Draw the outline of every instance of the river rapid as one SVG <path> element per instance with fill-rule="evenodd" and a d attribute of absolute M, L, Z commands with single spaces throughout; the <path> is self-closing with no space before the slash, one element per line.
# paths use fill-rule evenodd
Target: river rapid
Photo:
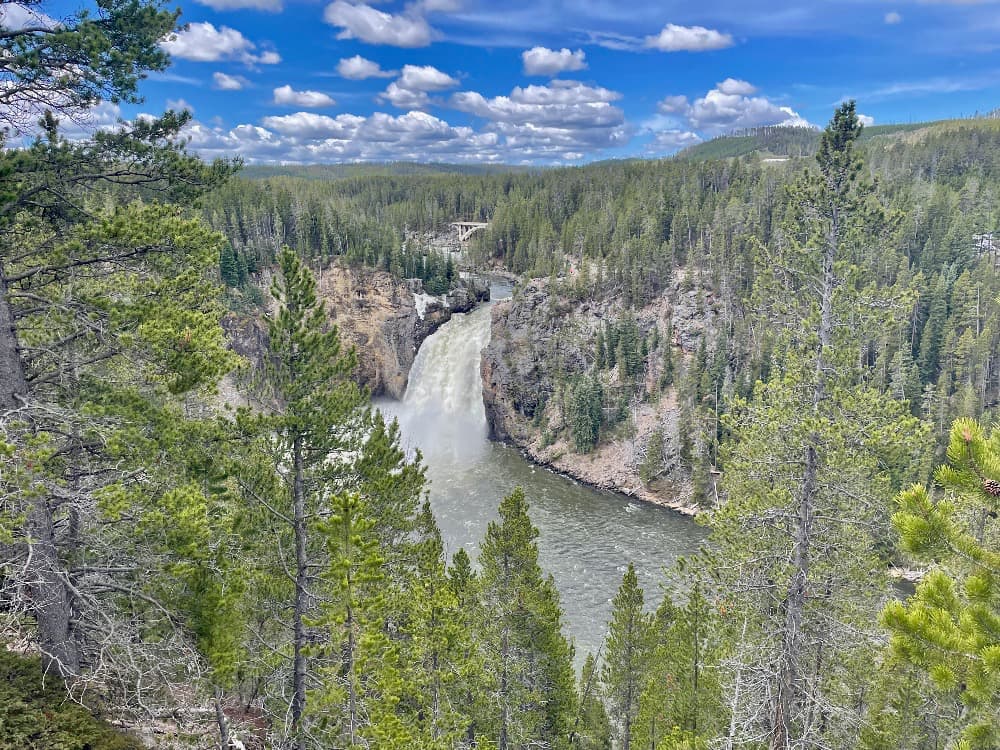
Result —
<path fill-rule="evenodd" d="M 661 601 L 664 572 L 679 556 L 696 552 L 706 533 L 690 517 L 586 486 L 529 463 L 515 448 L 489 441 L 480 374 L 480 354 L 490 337 L 490 310 L 487 304 L 468 314 L 456 314 L 422 344 L 411 371 L 408 388 L 402 401 L 381 400 L 376 404 L 388 417 L 398 418 L 405 446 L 422 451 L 427 470 L 431 506 L 441 528 L 448 557 L 463 546 L 475 561 L 489 521 L 496 519 L 498 502 L 516 486 L 523 486 L 533 522 L 539 531 L 539 559 L 545 571 L 552 574 L 561 597 L 566 630 L 576 643 L 578 663 L 587 652 L 597 652 L 606 634 L 613 599 L 629 560 L 634 562 L 650 607 Z M 493 299 L 509 293 L 509 286 L 494 284 Z"/>

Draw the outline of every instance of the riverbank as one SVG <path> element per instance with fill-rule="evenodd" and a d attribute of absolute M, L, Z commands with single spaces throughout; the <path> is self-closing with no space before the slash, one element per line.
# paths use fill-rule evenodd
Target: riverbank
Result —
<path fill-rule="evenodd" d="M 633 487 L 623 487 L 616 483 L 605 478 L 599 469 L 591 471 L 587 465 L 582 465 L 561 457 L 555 460 L 549 460 L 544 457 L 544 452 L 539 452 L 511 441 L 498 441 L 513 447 L 529 462 L 550 472 L 593 489 L 611 492 L 631 500 L 638 500 L 648 504 L 673 511 L 692 518 L 702 515 L 708 511 L 692 503 L 683 498 L 669 499 L 639 484 Z M 673 480 L 668 479 L 656 480 L 660 486 L 667 484 L 677 487 L 679 492 L 686 496 L 691 493 L 681 479 Z"/>
<path fill-rule="evenodd" d="M 645 485 L 640 481 L 637 466 L 642 457 L 638 452 L 643 443 L 635 438 L 621 437 L 604 441 L 588 453 L 576 453 L 564 437 L 553 441 L 526 431 L 519 431 L 498 439 L 516 448 L 529 461 L 593 488 L 612 492 L 692 517 L 702 514 L 706 511 L 692 502 L 690 484 L 686 476 L 677 468 Z M 632 415 L 636 435 L 645 435 L 658 428 L 672 429 L 677 412 L 674 394 L 667 394 L 658 404 L 643 404 L 637 407 Z"/>
<path fill-rule="evenodd" d="M 647 356 L 640 398 L 623 395 L 626 378 L 617 366 L 595 367 L 596 344 L 614 324 L 630 319 L 618 299 L 575 299 L 546 279 L 530 279 L 512 300 L 492 306 L 492 336 L 480 359 L 484 402 L 492 439 L 512 444 L 532 461 L 596 487 L 692 516 L 704 510 L 693 501 L 691 485 L 681 457 L 680 424 L 681 412 L 675 383 L 662 377 L 662 363 L 669 360 L 673 367 L 682 368 L 707 331 L 714 330 L 714 315 L 698 311 L 685 292 L 683 304 L 660 296 L 636 314 L 637 334 L 644 346 L 655 338 L 657 350 Z M 579 452 L 569 425 L 576 417 L 570 411 L 581 378 L 597 378 L 603 391 L 600 441 L 589 450 Z"/>

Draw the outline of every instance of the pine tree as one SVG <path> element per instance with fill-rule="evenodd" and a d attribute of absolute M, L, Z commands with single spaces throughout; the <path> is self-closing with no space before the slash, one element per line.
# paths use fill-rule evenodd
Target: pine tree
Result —
<path fill-rule="evenodd" d="M 593 449 L 599 441 L 601 422 L 602 422 L 603 390 L 599 381 L 594 377 L 583 377 L 573 385 L 569 407 L 568 422 L 575 449 L 583 454 Z"/>
<path fill-rule="evenodd" d="M 58 26 L 53 28 L 44 23 L 22 23 L 8 29 L 0 41 L 5 75 L 11 82 L 2 94 L 2 129 L 15 137 L 30 133 L 36 124 L 38 112 L 47 109 L 52 113 L 78 117 L 102 100 L 114 103 L 139 101 L 137 83 L 150 71 L 163 71 L 170 63 L 169 57 L 160 42 L 176 29 L 180 11 L 168 11 L 153 3 L 111 0 L 102 4 L 100 15 L 82 9 L 61 18 Z M 68 68 L 74 71 L 72 76 L 62 75 Z"/>
<path fill-rule="evenodd" d="M 179 216 L 175 207 L 134 204 L 44 228 L 44 218 L 23 214 L 0 234 L 0 316 L 15 321 L 0 331 L 0 389 L 0 435 L 10 451 L 7 471 L 0 470 L 1 519 L 5 548 L 0 594 L 26 630 L 33 623 L 44 671 L 72 683 L 96 682 L 108 685 L 107 702 L 124 710 L 137 709 L 156 687 L 148 677 L 157 658 L 186 662 L 198 651 L 180 638 L 158 646 L 140 635 L 168 626 L 173 606 L 201 623 L 204 648 L 213 652 L 208 622 L 186 607 L 191 601 L 166 598 L 183 592 L 176 569 L 194 548 L 178 538 L 151 540 L 149 534 L 169 510 L 174 524 L 186 514 L 223 506 L 203 461 L 186 450 L 186 442 L 199 443 L 207 428 L 185 414 L 184 400 L 214 383 L 234 362 L 224 347 L 215 288 L 204 276 L 215 263 L 221 238 L 196 221 Z M 226 521 L 210 514 L 207 532 L 213 546 Z M 190 563 L 204 572 L 212 564 L 203 557 Z M 193 674 L 203 667 L 187 662 Z"/>
<path fill-rule="evenodd" d="M 114 670 L 134 671 L 142 644 L 120 631 L 131 655 L 110 647 L 120 606 L 124 590 L 138 591 L 132 564 L 110 565 L 95 516 L 94 495 L 120 471 L 144 480 L 143 466 L 114 455 L 125 433 L 139 433 L 159 409 L 177 416 L 172 398 L 209 384 L 229 366 L 219 331 L 215 293 L 201 275 L 216 262 L 221 239 L 158 200 L 193 200 L 232 172 L 225 164 L 207 167 L 172 140 L 188 118 L 169 114 L 71 143 L 60 135 L 59 118 L 82 116 L 100 100 L 138 102 L 137 83 L 150 71 L 164 70 L 170 62 L 159 42 L 176 27 L 178 12 L 162 10 L 156 3 L 107 0 L 98 17 L 86 11 L 62 14 L 57 28 L 40 29 L 36 23 L 6 24 L 0 45 L 6 84 L 0 98 L 0 123 L 6 148 L 0 158 L 0 430 L 20 461 L 29 458 L 36 488 L 28 496 L 21 487 L 4 496 L 13 508 L 15 544 L 7 556 L 13 568 L 39 587 L 30 602 L 21 575 L 4 574 L 1 594 L 10 607 L 36 621 L 45 671 L 75 680 L 103 670 L 109 683 L 144 685 Z M 99 581 L 67 573 L 71 560 L 90 559 L 93 570 L 114 569 L 122 573 Z M 14 148 L 22 137 L 39 134 L 28 148 Z M 126 614 L 119 624 L 137 623 L 140 616 Z M 159 485 L 145 497 L 158 496 L 165 488 Z M 139 183 L 146 203 L 137 204 Z M 86 414 L 93 403 L 102 415 Z"/>
<path fill-rule="evenodd" d="M 293 251 L 285 247 L 279 257 L 279 272 L 271 291 L 280 309 L 269 322 L 267 363 L 261 387 L 274 406 L 274 413 L 259 415 L 243 412 L 240 417 L 248 434 L 257 435 L 272 463 L 263 470 L 278 479 L 275 498 L 252 493 L 251 498 L 278 521 L 282 535 L 290 536 L 291 555 L 287 558 L 280 543 L 275 567 L 289 571 L 294 583 L 288 615 L 292 626 L 291 731 L 298 749 L 303 750 L 307 742 L 306 713 L 309 631 L 306 623 L 319 592 L 315 590 L 317 558 L 323 547 L 313 537 L 311 522 L 322 510 L 332 485 L 331 476 L 344 475 L 343 458 L 362 451 L 364 430 L 368 425 L 367 399 L 352 379 L 357 360 L 353 351 L 344 351 L 337 328 L 328 324 L 323 304 L 316 298 L 315 279 Z M 245 488 L 253 480 L 244 479 Z"/>
<path fill-rule="evenodd" d="M 589 652 L 583 666 L 579 688 L 579 707 L 570 745 L 573 750 L 609 750 L 612 746 L 612 729 L 603 700 L 596 659 Z"/>
<path fill-rule="evenodd" d="M 565 749 L 568 745 L 577 703 L 572 665 L 573 649 L 561 632 L 562 615 L 557 591 L 551 577 L 545 578 L 538 563 L 537 530 L 531 523 L 523 490 L 517 488 L 500 503 L 499 520 L 489 523 L 480 558 L 480 585 L 482 608 L 481 635 L 483 647 L 483 674 L 486 692 L 490 697 L 486 724 L 498 750 L 522 750 L 536 744 Z"/>
<path fill-rule="evenodd" d="M 236 287 L 240 285 L 240 275 L 236 257 L 231 244 L 227 242 L 222 248 L 220 252 L 219 263 L 219 267 L 221 279 L 227 287 Z"/>
<path fill-rule="evenodd" d="M 650 656 L 639 702 L 639 709 L 633 731 L 633 745 L 636 749 L 682 747 L 702 748 L 721 734 L 725 717 L 722 688 L 719 678 L 719 668 L 723 652 L 717 611 L 704 594 L 705 584 L 695 572 L 683 606 L 677 606 L 667 598 L 657 613 L 654 626 L 656 634 L 655 647 Z"/>
<path fill-rule="evenodd" d="M 449 750 L 459 744 L 468 727 L 477 696 L 469 700 L 477 682 L 478 664 L 474 657 L 474 634 L 461 601 L 444 563 L 443 543 L 429 506 L 425 501 L 419 520 L 421 540 L 415 573 L 405 589 L 405 599 L 400 609 L 406 612 L 408 641 L 404 653 L 411 693 L 407 702 L 416 708 L 411 723 L 419 729 L 421 747 Z M 459 576 L 465 576 L 471 571 L 463 569 Z M 469 562 L 466 554 L 460 566 Z"/>
<path fill-rule="evenodd" d="M 878 558 L 878 531 L 886 521 L 877 498 L 889 496 L 911 469 L 912 444 L 919 444 L 922 429 L 901 407 L 875 390 L 858 385 L 857 332 L 846 324 L 869 291 L 852 285 L 851 247 L 873 241 L 887 224 L 883 210 L 872 199 L 872 186 L 861 176 L 862 163 L 854 147 L 861 128 L 852 102 L 839 107 L 820 140 L 817 173 L 807 173 L 793 186 L 781 268 L 796 268 L 793 275 L 777 275 L 772 261 L 761 267 L 756 295 L 762 305 L 782 304 L 789 326 L 777 342 L 782 349 L 781 370 L 756 387 L 749 403 L 735 401 L 727 423 L 735 436 L 724 456 L 728 500 L 711 521 L 721 560 L 718 569 L 724 606 L 746 627 L 730 631 L 738 651 L 727 680 L 733 718 L 728 742 L 766 736 L 771 750 L 822 744 L 852 744 L 863 717 L 858 710 L 868 677 L 864 656 L 872 644 L 859 636 L 872 621 L 885 561 Z M 875 331 L 887 324 L 872 321 Z"/>
<path fill-rule="evenodd" d="M 418 520 L 422 516 L 421 497 L 426 481 L 422 458 L 419 452 L 409 461 L 401 446 L 399 424 L 394 420 L 387 424 L 381 412 L 375 410 L 366 426 L 367 432 L 359 455 L 343 467 L 347 476 L 336 476 L 339 483 L 349 483 L 354 491 L 362 495 L 376 524 L 376 533 L 391 576 L 398 581 L 406 568 L 413 569 L 417 561 L 412 539 Z"/>
<path fill-rule="evenodd" d="M 998 513 L 1000 509 L 1000 429 L 988 435 L 976 421 L 962 418 L 954 423 L 948 448 L 948 463 L 937 471 L 936 478 L 946 491 L 946 497 L 936 500 L 924 486 L 916 485 L 900 494 L 893 523 L 907 552 L 936 562 L 906 602 L 894 601 L 886 607 L 881 619 L 892 634 L 892 648 L 894 656 L 925 671 L 940 690 L 956 692 L 966 710 L 960 721 L 961 740 L 955 747 L 982 750 L 1000 745 L 1000 584 L 996 579 L 1000 564 Z"/>
<path fill-rule="evenodd" d="M 598 329 L 596 336 L 595 351 L 595 366 L 599 371 L 607 368 L 607 359 L 606 344 L 604 334 L 602 330 Z"/>
<path fill-rule="evenodd" d="M 612 615 L 607 642 L 607 650 L 602 675 L 619 746 L 625 750 L 631 747 L 632 729 L 639 706 L 639 698 L 647 664 L 648 651 L 649 621 L 643 610 L 643 593 L 638 583 L 634 565 L 630 562 L 618 591 L 612 603 Z"/>
<path fill-rule="evenodd" d="M 660 389 L 664 390 L 668 387 L 674 384 L 676 367 L 675 362 L 675 358 L 672 349 L 672 344 L 668 341 L 663 344 L 662 369 L 659 385 Z"/>
<path fill-rule="evenodd" d="M 646 446 L 646 454 L 640 468 L 640 477 L 644 484 L 648 484 L 661 474 L 663 470 L 663 465 L 664 437 L 662 429 L 657 429 L 651 435 Z"/>
<path fill-rule="evenodd" d="M 947 275 L 943 273 L 939 276 L 934 289 L 927 320 L 924 326 L 920 341 L 918 363 L 922 382 L 926 384 L 935 381 L 939 374 L 939 356 L 946 328 L 948 313 L 948 301 L 949 293 Z"/>
<path fill-rule="evenodd" d="M 359 748 L 372 745 L 389 750 L 410 748 L 418 743 L 417 725 L 398 710 L 400 699 L 406 693 L 405 667 L 399 645 L 390 638 L 385 627 L 385 620 L 399 602 L 398 591 L 385 578 L 374 524 L 359 496 L 342 493 L 331 499 L 329 519 L 316 524 L 316 531 L 325 539 L 330 563 L 324 577 L 328 584 L 329 598 L 323 603 L 321 616 L 310 623 L 329 628 L 329 654 L 320 654 L 312 645 L 305 648 L 330 664 L 319 670 L 322 687 L 307 693 L 314 704 L 309 706 L 309 712 L 314 718 L 308 728 L 298 721 L 296 742 L 305 747 L 305 737 L 312 736 L 324 747 L 328 742 L 338 747 Z"/>
<path fill-rule="evenodd" d="M 623 382 L 629 382 L 641 373 L 643 362 L 641 351 L 641 338 L 635 318 L 630 316 L 624 319 L 618 326 L 618 332 L 615 358 L 619 368 L 619 376 Z"/>
<path fill-rule="evenodd" d="M 882 750 L 887 747 L 896 750 L 927 750 L 944 745 L 948 738 L 955 736 L 957 720 L 962 712 L 960 703 L 954 694 L 942 693 L 934 688 L 926 672 L 892 655 L 878 664 L 878 669 L 868 703 L 868 718 L 861 730 L 859 750 Z"/>
<path fill-rule="evenodd" d="M 467 650 L 460 656 L 463 667 L 463 678 L 459 684 L 458 699 L 465 708 L 466 721 L 465 734 L 465 745 L 472 747 L 483 738 L 479 736 L 485 733 L 489 708 L 482 662 L 480 624 L 483 618 L 479 600 L 479 579 L 464 548 L 460 548 L 454 555 L 448 571 L 448 582 L 456 602 L 456 621 L 467 635 Z"/>

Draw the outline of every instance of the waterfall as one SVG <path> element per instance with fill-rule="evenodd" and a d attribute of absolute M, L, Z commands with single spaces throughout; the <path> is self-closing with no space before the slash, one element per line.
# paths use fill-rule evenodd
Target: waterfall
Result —
<path fill-rule="evenodd" d="M 646 591 L 656 592 L 662 570 L 682 554 L 694 554 L 705 535 L 690 519 L 656 508 L 635 505 L 623 498 L 591 489 L 529 464 L 517 451 L 488 441 L 480 368 L 481 351 L 491 339 L 491 309 L 486 304 L 468 314 L 456 314 L 423 342 L 411 369 L 408 387 L 401 401 L 380 400 L 377 407 L 399 420 L 404 446 L 422 451 L 427 472 L 429 501 L 441 531 L 445 552 L 448 558 L 461 546 L 474 558 L 502 499 L 517 486 L 523 487 L 531 505 L 531 519 L 539 530 L 539 559 L 546 570 L 551 572 L 560 591 L 570 634 L 576 639 L 578 662 L 587 651 L 596 651 L 603 641 L 613 599 L 621 581 L 621 569 L 634 560 Z M 509 286 L 494 290 L 493 300 L 508 296 Z"/>
<path fill-rule="evenodd" d="M 483 306 L 467 314 L 456 314 L 422 343 L 411 370 L 407 389 L 401 402 L 385 409 L 397 417 L 407 442 L 420 449 L 426 457 L 449 463 L 466 461 L 480 455 L 487 448 L 487 426 L 482 397 L 482 385 L 480 371 L 480 356 L 490 337 L 491 319 L 489 306 Z"/>

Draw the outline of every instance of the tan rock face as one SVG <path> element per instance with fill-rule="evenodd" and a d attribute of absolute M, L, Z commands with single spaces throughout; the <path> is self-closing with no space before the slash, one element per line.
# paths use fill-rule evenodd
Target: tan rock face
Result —
<path fill-rule="evenodd" d="M 343 342 L 356 348 L 358 359 L 358 381 L 375 396 L 384 395 L 400 399 L 405 392 L 410 370 L 420 343 L 438 327 L 450 318 L 450 310 L 437 304 L 428 305 L 423 318 L 418 315 L 413 294 L 405 283 L 386 272 L 333 266 L 317 272 L 317 295 L 324 302 L 329 319 L 338 326 Z M 261 363 L 267 341 L 266 324 L 261 317 L 230 314 L 224 319 L 223 324 L 233 350 L 250 361 L 252 370 Z"/>
<path fill-rule="evenodd" d="M 405 282 L 395 278 L 387 272 L 331 267 L 317 275 L 317 293 L 325 303 L 328 316 L 338 327 L 344 341 L 356 347 L 359 364 L 359 380 L 375 395 L 388 395 L 395 398 L 403 397 L 417 347 L 422 339 L 414 298 Z"/>

